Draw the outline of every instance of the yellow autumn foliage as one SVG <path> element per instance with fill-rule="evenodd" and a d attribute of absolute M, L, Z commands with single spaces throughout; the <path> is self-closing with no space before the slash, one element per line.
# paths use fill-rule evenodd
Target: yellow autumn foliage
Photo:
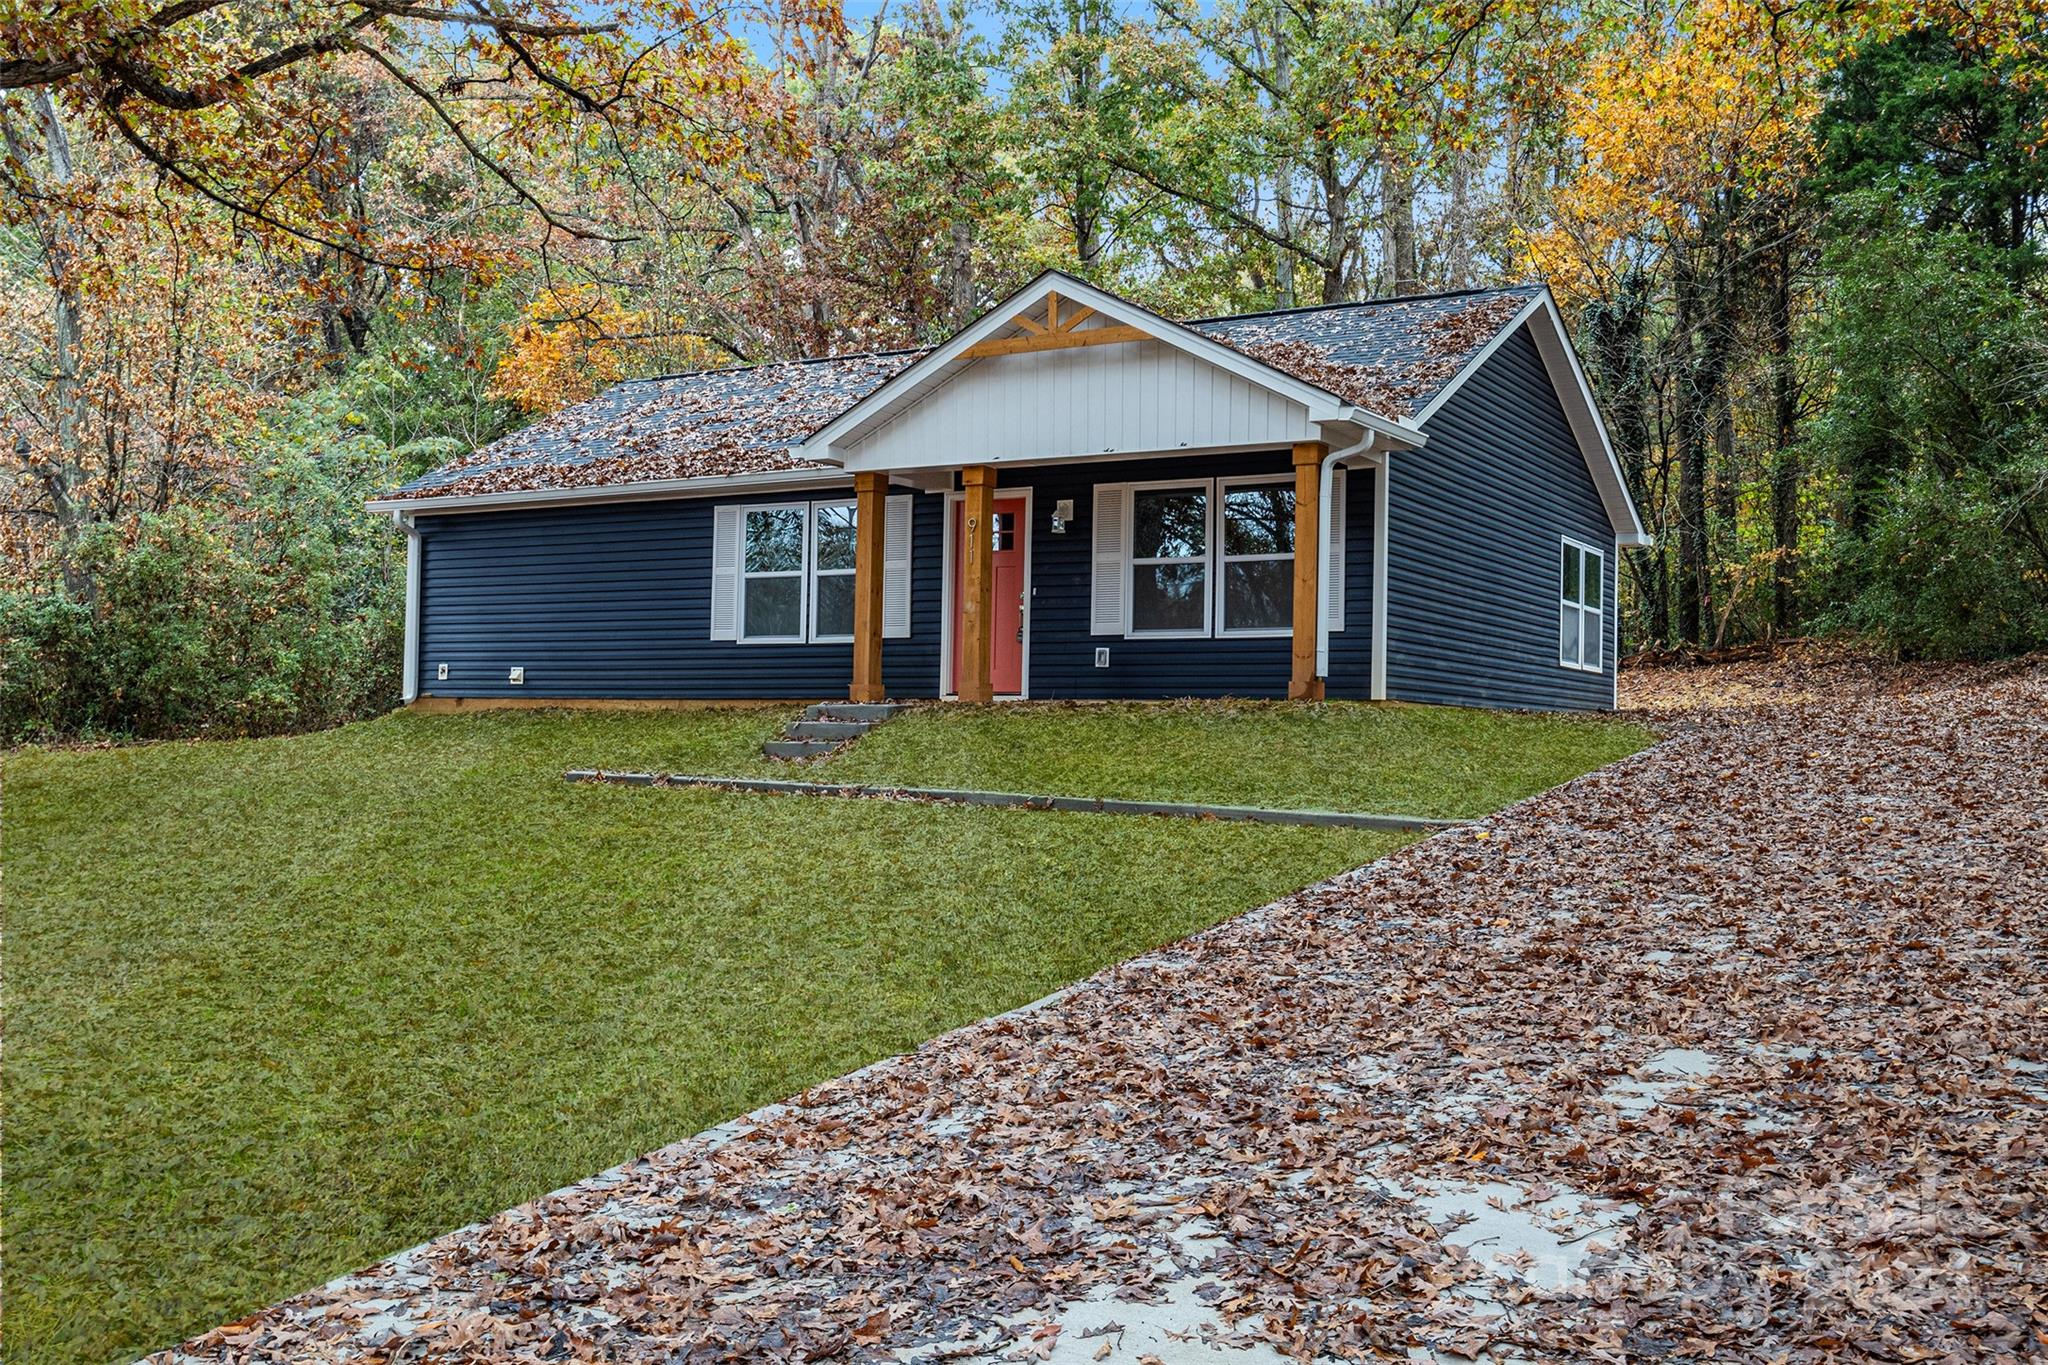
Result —
<path fill-rule="evenodd" d="M 1684 7 L 1674 27 L 1653 25 L 1628 37 L 1594 61 L 1569 119 L 1569 135 L 1582 150 L 1581 171 L 1558 189 L 1551 224 L 1521 240 L 1525 265 L 1569 296 L 1601 292 L 1599 281 L 1629 245 L 1647 238 L 1682 240 L 1729 195 L 1760 195 L 1786 190 L 1804 173 L 1811 151 L 1810 126 L 1819 106 L 1821 83 L 1836 50 L 1826 31 L 1773 13 L 1755 0 L 1704 0 Z"/>
<path fill-rule="evenodd" d="M 546 289 L 530 303 L 493 371 L 493 392 L 531 413 L 548 413 L 585 400 L 629 376 L 672 370 L 708 367 L 719 357 L 700 336 L 663 336 L 646 312 L 624 308 L 609 294 L 589 284 Z"/>

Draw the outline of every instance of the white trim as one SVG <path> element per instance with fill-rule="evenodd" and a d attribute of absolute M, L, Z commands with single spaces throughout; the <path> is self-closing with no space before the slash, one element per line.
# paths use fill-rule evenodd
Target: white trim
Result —
<path fill-rule="evenodd" d="M 819 511 L 826 508 L 859 507 L 856 499 L 850 497 L 740 504 L 734 508 L 739 520 L 735 590 L 734 642 L 742 645 L 849 644 L 856 638 L 852 633 L 827 635 L 818 633 L 816 619 L 818 567 L 816 539 Z M 748 515 L 757 511 L 799 510 L 803 519 L 799 569 L 751 572 L 746 569 L 746 528 Z M 750 578 L 792 578 L 800 580 L 800 631 L 799 635 L 749 636 L 746 623 L 746 584 Z M 858 570 L 824 570 L 825 576 L 850 576 Z"/>
<path fill-rule="evenodd" d="M 955 616 L 955 504 L 965 501 L 965 490 L 944 492 L 942 551 L 942 606 L 938 690 L 942 700 L 958 699 L 952 676 L 952 641 Z M 1022 629 L 1019 693 L 996 693 L 996 700 L 1020 700 L 1029 699 L 1032 633 L 1031 622 L 1035 591 L 1032 579 L 1035 499 L 1032 487 L 995 488 L 994 502 L 1023 498 L 1025 510 L 1020 534 L 1024 545 L 1024 580 L 1020 622 Z"/>
<path fill-rule="evenodd" d="M 1121 559 L 1126 593 L 1125 639 L 1213 638 L 1215 622 L 1214 569 L 1216 514 L 1216 479 L 1211 477 L 1125 482 L 1127 499 Z M 1138 566 L 1134 542 L 1136 494 L 1146 491 L 1165 491 L 1202 489 L 1205 498 L 1204 549 L 1202 556 L 1145 557 L 1146 567 L 1201 562 L 1204 576 L 1203 626 L 1198 629 L 1138 629 L 1135 624 L 1135 579 Z"/>
<path fill-rule="evenodd" d="M 513 490 L 493 493 L 373 499 L 364 504 L 367 511 L 402 514 L 475 512 L 531 506 L 567 506 L 609 503 L 650 498 L 690 498 L 754 492 L 770 493 L 804 489 L 822 483 L 843 487 L 850 481 L 845 470 L 830 467 L 811 470 L 796 470 L 645 481 L 578 488 Z"/>
<path fill-rule="evenodd" d="M 1375 701 L 1387 700 L 1388 613 L 1389 537 L 1389 488 L 1392 451 L 1380 451 L 1374 474 L 1374 572 L 1371 642 L 1371 665 L 1370 698 Z"/>
<path fill-rule="evenodd" d="M 1598 673 L 1606 671 L 1605 628 L 1608 615 L 1608 592 L 1605 575 L 1606 551 L 1568 534 L 1560 536 L 1559 580 L 1558 623 L 1558 666 L 1574 671 Z M 1579 584 L 1580 599 L 1576 601 L 1564 596 L 1561 575 L 1565 547 L 1577 549 L 1581 557 Z M 1577 611 L 1580 646 L 1579 660 L 1568 660 L 1564 654 L 1563 611 L 1569 608 Z M 1585 576 L 1585 560 L 1588 555 L 1599 561 L 1599 569 L 1595 576 L 1601 599 L 1598 608 L 1584 606 Z M 1593 638 L 1595 659 L 1591 664 L 1585 663 L 1585 621 L 1589 612 L 1598 615 Z"/>
<path fill-rule="evenodd" d="M 806 625 L 811 643 L 851 643 L 856 639 L 851 627 L 844 635 L 826 635 L 819 633 L 816 618 L 819 595 L 817 588 L 819 577 L 856 577 L 857 565 L 843 569 L 825 570 L 819 566 L 817 554 L 817 529 L 820 510 L 843 507 L 854 509 L 857 523 L 858 505 L 856 498 L 843 500 L 825 499 L 810 502 L 808 515 L 810 526 L 805 567 L 807 606 Z M 884 509 L 884 533 L 886 542 L 887 515 Z"/>
<path fill-rule="evenodd" d="M 1290 587 L 1299 546 L 1285 554 L 1232 556 L 1228 553 L 1226 507 L 1228 490 L 1232 487 L 1280 485 L 1292 489 L 1295 478 L 1289 473 L 1271 475 L 1219 476 L 1215 479 L 1213 556 L 1215 564 L 1215 582 L 1212 588 L 1215 638 L 1259 638 L 1292 637 L 1292 624 L 1275 628 L 1229 628 L 1227 624 L 1227 567 L 1230 562 L 1286 562 L 1290 567 Z"/>
<path fill-rule="evenodd" d="M 1607 512 L 1619 548 L 1649 547 L 1655 540 L 1646 531 L 1631 496 L 1596 401 L 1551 292 L 1547 286 L 1505 326 L 1411 419 L 1416 427 L 1423 426 L 1520 327 L 1527 325 Z"/>
<path fill-rule="evenodd" d="M 1048 270 L 790 449 L 795 458 L 839 463 L 849 470 L 866 467 L 834 448 L 860 437 L 902 404 L 953 372 L 953 367 L 974 363 L 962 359 L 963 351 L 1015 325 L 1013 319 L 1053 291 L 1072 303 L 1091 308 L 1103 319 L 1135 326 L 1151 337 L 1251 383 L 1304 405 L 1311 423 L 1349 421 L 1407 444 L 1422 445 L 1427 438 L 1413 425 L 1360 408 L 1327 391 L 1130 302 L 1058 271 Z"/>
<path fill-rule="evenodd" d="M 407 546 L 401 699 L 404 704 L 412 703 L 419 694 L 420 617 L 421 599 L 421 534 L 411 516 L 393 511 L 393 521 L 405 532 Z"/>
<path fill-rule="evenodd" d="M 809 606 L 809 567 L 811 560 L 811 515 L 809 502 L 785 502 L 742 505 L 739 509 L 739 531 L 735 621 L 735 641 L 741 645 L 790 644 L 808 644 Z M 795 570 L 760 571 L 750 572 L 747 567 L 747 524 L 752 513 L 785 511 L 796 510 L 800 516 L 799 564 Z M 747 585 L 750 578 L 797 579 L 799 589 L 798 630 L 794 635 L 750 635 L 747 622 Z"/>

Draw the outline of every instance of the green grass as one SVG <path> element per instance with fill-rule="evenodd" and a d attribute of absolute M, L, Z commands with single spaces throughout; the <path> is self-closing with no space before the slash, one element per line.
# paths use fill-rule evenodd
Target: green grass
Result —
<path fill-rule="evenodd" d="M 1026 703 L 987 708 L 922 706 L 893 719 L 835 758 L 797 768 L 767 768 L 752 754 L 739 755 L 739 767 L 707 768 L 702 753 L 655 751 L 652 767 L 740 776 L 765 771 L 820 780 L 882 782 L 1048 794 L 1191 801 L 1461 818 L 1481 815 L 1635 752 L 1653 739 L 1643 728 L 1603 717 L 1541 715 L 1413 705 L 1351 703 L 1189 702 L 1185 703 Z M 614 769 L 636 766 L 621 750 L 589 760 Z"/>
<path fill-rule="evenodd" d="M 1371 833 L 565 785 L 560 771 L 581 764 L 736 771 L 787 715 L 749 714 L 400 716 L 293 739 L 10 754 L 4 769 L 7 1358 L 42 1363 L 122 1360 L 981 1016 L 1027 1001 L 1098 968 L 1389 850 L 1399 839 Z M 993 715 L 912 718 L 878 733 L 840 764 L 869 774 L 892 763 L 926 780 L 1241 797 L 1341 796 L 1236 769 L 1259 758 L 1257 742 L 1196 748 L 1191 713 L 1162 716 L 1156 743 L 1130 733 L 1130 714 L 1016 712 L 1011 740 Z M 1341 801 L 1390 805 L 1387 779 L 1350 778 Z M 1415 801 L 1435 811 L 1479 799 L 1484 783 L 1460 778 L 1455 798 Z M 1311 746 L 1305 720 L 1273 709 L 1291 749 Z M 1105 732 L 1142 768 L 1116 774 Z"/>

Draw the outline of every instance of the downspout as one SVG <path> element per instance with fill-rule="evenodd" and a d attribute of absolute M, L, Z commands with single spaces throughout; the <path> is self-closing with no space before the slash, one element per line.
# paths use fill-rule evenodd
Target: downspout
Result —
<path fill-rule="evenodd" d="M 407 535 L 407 547 L 401 697 L 402 704 L 410 704 L 416 700 L 418 693 L 418 675 L 420 592 L 420 533 L 411 515 L 394 509 L 392 519 Z"/>
<path fill-rule="evenodd" d="M 1375 508 L 1373 605 L 1370 698 L 1375 701 L 1387 700 L 1386 673 L 1387 669 L 1389 542 L 1389 486 L 1392 449 L 1381 452 L 1374 479 Z"/>
<path fill-rule="evenodd" d="M 1329 670 L 1329 609 L 1330 577 L 1327 572 L 1328 552 L 1332 537 L 1333 514 L 1332 499 L 1335 467 L 1340 461 L 1368 453 L 1376 438 L 1369 429 L 1359 441 L 1349 446 L 1333 450 L 1322 460 L 1319 470 L 1318 519 L 1318 553 L 1324 559 L 1317 572 L 1317 614 L 1315 660 L 1315 675 L 1327 685 Z"/>

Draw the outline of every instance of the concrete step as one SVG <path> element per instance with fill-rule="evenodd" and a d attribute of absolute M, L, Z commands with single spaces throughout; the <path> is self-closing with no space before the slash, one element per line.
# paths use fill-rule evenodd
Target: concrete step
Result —
<path fill-rule="evenodd" d="M 764 756 L 779 759 L 804 759 L 818 757 L 831 753 L 839 746 L 836 742 L 820 740 L 786 739 L 768 741 L 763 746 Z"/>
<path fill-rule="evenodd" d="M 806 719 L 792 723 L 785 734 L 788 739 L 819 740 L 838 742 L 859 738 L 872 728 L 871 722 L 831 719 Z"/>
<path fill-rule="evenodd" d="M 858 722 L 873 724 L 885 721 L 898 712 L 907 709 L 906 704 L 882 703 L 827 702 L 809 705 L 804 709 L 803 718 L 807 721 L 824 720 Z"/>

